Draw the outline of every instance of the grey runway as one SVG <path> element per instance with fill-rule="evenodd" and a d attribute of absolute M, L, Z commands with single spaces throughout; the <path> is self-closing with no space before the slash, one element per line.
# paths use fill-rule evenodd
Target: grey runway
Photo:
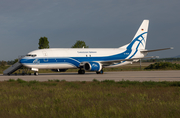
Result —
<path fill-rule="evenodd" d="M 41 73 L 37 76 L 31 75 L 12 75 L 8 76 L 0 75 L 0 81 L 2 81 L 12 79 L 17 79 L 19 78 L 28 81 L 34 80 L 41 81 L 56 80 L 56 79 L 60 80 L 73 81 L 91 81 L 94 79 L 96 79 L 100 81 L 105 80 L 112 80 L 119 81 L 123 80 L 138 81 L 176 81 L 180 81 L 180 70 L 173 70 L 169 71 L 126 71 L 110 72 L 106 72 L 103 74 L 97 74 L 94 72 L 86 72 L 86 74 L 80 75 L 74 72 L 60 73 Z"/>

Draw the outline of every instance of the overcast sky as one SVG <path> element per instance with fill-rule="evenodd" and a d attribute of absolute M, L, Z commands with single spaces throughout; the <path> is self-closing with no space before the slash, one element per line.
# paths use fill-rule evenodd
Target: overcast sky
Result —
<path fill-rule="evenodd" d="M 0 60 L 13 60 L 20 55 L 24 55 L 31 51 L 38 49 L 39 38 L 44 36 L 48 38 L 50 47 L 53 48 L 70 48 L 78 40 L 84 41 L 91 48 L 117 48 L 126 44 L 131 41 L 140 25 L 144 19 L 149 19 L 150 21 L 149 29 L 146 47 L 148 49 L 156 49 L 161 48 L 174 47 L 174 50 L 170 50 L 151 53 L 147 54 L 150 56 L 160 56 L 160 58 L 172 57 L 175 56 L 180 55 L 180 41 L 179 37 L 180 33 L 180 0 L 0 0 Z"/>

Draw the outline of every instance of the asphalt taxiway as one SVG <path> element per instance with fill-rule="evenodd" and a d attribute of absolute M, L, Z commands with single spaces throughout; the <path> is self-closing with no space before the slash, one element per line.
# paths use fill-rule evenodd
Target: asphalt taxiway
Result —
<path fill-rule="evenodd" d="M 123 80 L 138 81 L 176 81 L 180 81 L 180 70 L 173 70 L 169 71 L 127 71 L 109 72 L 104 72 L 104 74 L 97 74 L 94 72 L 86 72 L 86 74 L 81 75 L 76 73 L 76 72 L 57 73 L 41 73 L 37 76 L 31 75 L 9 75 L 11 76 L 4 75 L 0 75 L 0 81 L 2 81 L 12 79 L 17 79 L 19 78 L 28 81 L 35 80 L 40 81 L 57 80 L 76 81 L 91 81 L 94 79 L 96 79 L 100 81 L 105 80 L 112 80 L 119 81 Z"/>

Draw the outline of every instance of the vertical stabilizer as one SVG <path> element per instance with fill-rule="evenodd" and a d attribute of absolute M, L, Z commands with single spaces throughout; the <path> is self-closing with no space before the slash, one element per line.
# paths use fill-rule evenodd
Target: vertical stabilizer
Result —
<path fill-rule="evenodd" d="M 145 49 L 147 36 L 148 28 L 149 24 L 149 20 L 143 20 L 143 21 L 137 32 L 134 37 L 130 44 L 127 45 L 127 49 Z"/>

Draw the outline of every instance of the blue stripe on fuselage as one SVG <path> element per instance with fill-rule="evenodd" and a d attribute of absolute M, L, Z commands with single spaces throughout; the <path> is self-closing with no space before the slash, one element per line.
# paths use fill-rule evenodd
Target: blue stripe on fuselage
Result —
<path fill-rule="evenodd" d="M 79 67 L 79 65 L 81 62 L 85 62 L 100 61 L 107 61 L 114 60 L 123 59 L 127 57 L 129 55 L 125 55 L 123 54 L 125 53 L 129 53 L 129 51 L 125 51 L 124 53 L 117 54 L 118 55 L 99 57 L 70 57 L 62 58 L 64 57 L 60 58 L 59 57 L 49 58 L 28 58 L 30 57 L 26 58 L 26 57 L 20 60 L 20 63 L 33 64 L 51 64 L 64 63 L 68 63 L 72 64 L 77 67 Z"/>

